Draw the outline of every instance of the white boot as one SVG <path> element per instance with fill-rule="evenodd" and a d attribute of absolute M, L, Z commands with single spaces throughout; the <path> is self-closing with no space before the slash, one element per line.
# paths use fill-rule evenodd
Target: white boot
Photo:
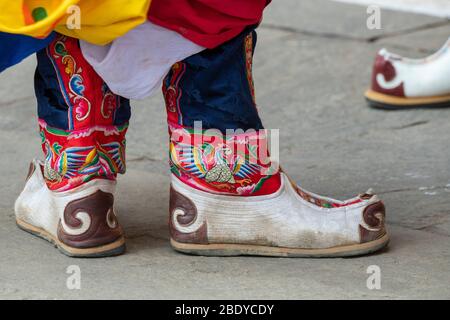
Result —
<path fill-rule="evenodd" d="M 335 257 L 359 255 L 374 252 L 386 246 L 389 240 L 385 227 L 385 207 L 376 195 L 364 194 L 344 202 L 318 196 L 303 190 L 291 182 L 285 174 L 281 172 L 281 185 L 278 191 L 272 194 L 259 196 L 240 196 L 213 194 L 193 188 L 173 175 L 172 177 L 170 203 L 170 218 L 171 244 L 176 250 L 191 254 L 224 256 L 231 255 L 254 255 L 296 257 Z M 323 203 L 331 204 L 331 208 L 323 207 Z"/>
<path fill-rule="evenodd" d="M 20 228 L 51 242 L 63 253 L 69 256 L 80 257 L 101 257 L 122 254 L 125 249 L 125 242 L 122 230 L 114 212 L 114 199 L 115 181 L 100 179 L 93 180 L 71 190 L 63 192 L 54 192 L 48 189 L 42 173 L 42 163 L 35 160 L 31 163 L 29 173 L 25 187 L 15 203 L 15 212 L 17 224 Z"/>

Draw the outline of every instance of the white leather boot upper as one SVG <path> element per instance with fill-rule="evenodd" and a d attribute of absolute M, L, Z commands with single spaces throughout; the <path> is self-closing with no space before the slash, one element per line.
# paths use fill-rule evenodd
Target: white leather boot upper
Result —
<path fill-rule="evenodd" d="M 68 203 L 74 200 L 80 199 L 93 194 L 99 190 L 109 193 L 114 194 L 115 186 L 115 181 L 99 179 L 93 180 L 74 189 L 63 192 L 54 192 L 48 189 L 41 171 L 41 162 L 37 160 L 33 160 L 34 170 L 30 177 L 29 177 L 23 190 L 15 202 L 15 210 L 16 218 L 20 219 L 38 228 L 43 229 L 52 235 L 56 237 L 57 233 L 58 225 L 60 221 L 65 233 L 69 235 L 80 235 L 87 231 L 91 224 L 91 219 L 88 213 L 80 211 L 75 216 L 81 223 L 80 227 L 76 228 L 72 228 L 65 223 L 64 215 L 64 211 Z"/>
<path fill-rule="evenodd" d="M 206 243 L 228 243 L 260 245 L 293 248 L 328 248 L 360 243 L 365 241 L 361 236 L 364 230 L 371 232 L 384 232 L 384 211 L 371 216 L 376 216 L 379 221 L 368 220 L 364 215 L 365 209 L 374 204 L 381 203 L 378 197 L 374 195 L 368 195 L 367 200 L 359 197 L 343 202 L 309 194 L 341 205 L 340 207 L 326 208 L 318 206 L 302 198 L 284 173 L 281 173 L 282 181 L 281 186 L 277 192 L 269 195 L 244 197 L 213 194 L 192 188 L 181 181 L 176 177 L 172 176 L 173 199 L 171 199 L 171 222 L 172 234 L 181 238 L 185 235 L 201 235 L 201 230 L 206 230 Z M 195 214 L 187 212 L 196 210 Z M 178 200 L 174 198 L 183 198 Z"/>

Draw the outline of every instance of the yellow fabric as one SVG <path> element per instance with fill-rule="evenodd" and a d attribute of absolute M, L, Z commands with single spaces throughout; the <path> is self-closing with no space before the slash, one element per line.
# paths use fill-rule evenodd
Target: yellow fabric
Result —
<path fill-rule="evenodd" d="M 4 32 L 27 35 L 39 38 L 46 37 L 51 31 L 55 30 L 60 33 L 96 44 L 103 45 L 124 34 L 136 26 L 146 21 L 151 0 L 0 0 L 0 31 Z M 66 25 L 66 21 L 75 21 L 72 15 L 75 11 L 70 11 L 72 5 L 78 5 L 80 9 L 81 29 L 69 29 Z"/>

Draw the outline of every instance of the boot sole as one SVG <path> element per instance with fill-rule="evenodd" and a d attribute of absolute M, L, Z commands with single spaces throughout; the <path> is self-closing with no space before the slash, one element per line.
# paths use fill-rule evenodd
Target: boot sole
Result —
<path fill-rule="evenodd" d="M 36 227 L 20 219 L 16 219 L 16 223 L 19 228 L 31 234 L 47 241 L 53 244 L 59 251 L 67 256 L 71 257 L 84 258 L 96 258 L 103 257 L 116 256 L 124 253 L 126 247 L 125 244 L 125 238 L 122 236 L 117 240 L 111 243 L 104 245 L 96 247 L 90 248 L 77 248 L 69 246 L 63 243 L 46 231 L 44 229 Z"/>
<path fill-rule="evenodd" d="M 450 95 L 430 97 L 414 98 L 397 97 L 384 94 L 376 92 L 372 90 L 366 90 L 365 97 L 370 107 L 378 109 L 391 110 L 397 110 L 419 108 L 443 108 L 450 107 Z"/>
<path fill-rule="evenodd" d="M 285 257 L 312 258 L 331 258 L 357 256 L 369 254 L 377 251 L 387 246 L 389 242 L 389 237 L 387 233 L 385 235 L 376 240 L 359 244 L 320 249 L 307 249 L 297 248 L 275 247 L 255 245 L 239 244 L 199 244 L 181 243 L 171 239 L 171 246 L 177 251 L 188 254 L 208 256 L 237 256 L 241 255 L 254 256 Z"/>

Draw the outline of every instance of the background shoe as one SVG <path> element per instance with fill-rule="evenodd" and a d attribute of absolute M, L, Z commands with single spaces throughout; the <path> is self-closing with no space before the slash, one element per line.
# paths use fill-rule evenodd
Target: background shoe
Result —
<path fill-rule="evenodd" d="M 401 109 L 415 107 L 450 107 L 450 38 L 443 47 L 435 53 L 423 59 L 408 59 L 395 54 L 390 53 L 385 49 L 380 50 L 376 57 L 373 69 L 371 89 L 365 92 L 365 96 L 368 102 L 371 107 L 387 109 Z"/>
<path fill-rule="evenodd" d="M 63 192 L 54 192 L 48 189 L 42 171 L 44 165 L 35 159 L 30 165 L 30 169 L 25 187 L 15 203 L 15 212 L 17 225 L 24 230 L 51 242 L 63 253 L 72 257 L 101 257 L 117 255 L 123 253 L 125 249 L 125 241 L 122 229 L 119 224 L 114 211 L 114 199 L 115 181 L 103 179 L 94 179 L 74 189 Z"/>

